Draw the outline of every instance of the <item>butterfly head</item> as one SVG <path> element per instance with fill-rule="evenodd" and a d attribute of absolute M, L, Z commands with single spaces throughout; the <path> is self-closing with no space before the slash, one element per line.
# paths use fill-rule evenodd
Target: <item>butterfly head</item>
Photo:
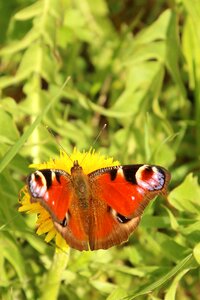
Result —
<path fill-rule="evenodd" d="M 71 169 L 71 175 L 73 176 L 75 173 L 76 175 L 83 172 L 83 168 L 79 165 L 78 160 L 75 160 Z"/>

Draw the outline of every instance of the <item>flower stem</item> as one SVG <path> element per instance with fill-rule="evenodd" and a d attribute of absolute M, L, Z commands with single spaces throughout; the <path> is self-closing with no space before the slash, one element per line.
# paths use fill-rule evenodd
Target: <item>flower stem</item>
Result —
<path fill-rule="evenodd" d="M 67 266 L 69 260 L 70 248 L 69 246 L 65 251 L 63 251 L 56 249 L 51 267 L 45 279 L 41 295 L 40 300 L 47 300 L 51 299 L 52 300 L 56 300 L 58 296 L 63 272 Z"/>

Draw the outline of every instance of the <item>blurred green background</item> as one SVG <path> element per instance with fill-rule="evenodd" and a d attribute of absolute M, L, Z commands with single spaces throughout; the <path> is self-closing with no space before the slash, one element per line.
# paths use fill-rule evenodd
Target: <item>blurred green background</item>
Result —
<path fill-rule="evenodd" d="M 105 0 L 37 0 L 12 0 L 6 1 L 0 0 L 0 17 L 0 87 L 1 91 L 0 110 L 0 267 L 0 299 L 68 299 L 72 300 L 87 299 L 133 299 L 198 300 L 200 292 L 200 188 L 198 180 L 199 173 L 200 133 L 200 0 L 194 0 L 127 0 L 123 1 Z M 104 251 L 86 252 L 71 251 L 62 255 L 54 254 L 55 248 L 53 243 L 47 244 L 35 234 L 35 216 L 18 214 L 18 194 L 29 172 L 28 165 L 33 162 L 42 162 L 59 155 L 58 140 L 70 155 L 75 145 L 80 150 L 88 150 L 105 122 L 109 124 L 95 145 L 97 151 L 118 160 L 123 164 L 144 163 L 158 164 L 170 169 L 172 176 L 168 200 L 159 197 L 148 206 L 138 229 L 125 244 Z M 56 139 L 49 135 L 44 125 L 49 126 L 56 135 Z M 69 82 L 63 87 L 64 83 L 69 76 Z M 62 268 L 58 265 L 63 261 Z"/>

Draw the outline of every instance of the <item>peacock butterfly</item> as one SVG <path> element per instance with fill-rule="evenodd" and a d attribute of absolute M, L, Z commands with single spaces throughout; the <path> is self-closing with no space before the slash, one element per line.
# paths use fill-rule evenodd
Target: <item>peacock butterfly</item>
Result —
<path fill-rule="evenodd" d="M 84 173 L 82 168 L 77 161 L 74 161 L 70 174 L 62 170 L 56 169 L 44 169 L 38 170 L 28 176 L 27 181 L 31 202 L 39 202 L 49 213 L 57 230 L 71 247 L 80 250 L 89 250 L 106 249 L 126 241 L 131 233 L 135 230 L 140 221 L 143 211 L 151 199 L 160 194 L 165 194 L 170 179 L 170 175 L 168 171 L 162 167 L 153 165 L 144 165 L 140 164 L 108 167 L 99 169 L 88 174 Z"/>

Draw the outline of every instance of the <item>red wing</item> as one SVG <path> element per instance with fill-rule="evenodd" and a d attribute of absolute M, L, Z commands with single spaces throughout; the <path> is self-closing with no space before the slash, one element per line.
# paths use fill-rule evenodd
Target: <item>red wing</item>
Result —
<path fill-rule="evenodd" d="M 45 170 L 40 170 L 33 173 L 28 177 L 27 182 L 32 202 L 36 202 L 36 201 L 40 202 L 43 207 L 48 210 L 52 217 L 54 221 L 56 221 L 60 223 L 65 221 L 66 215 L 68 211 L 72 196 L 71 187 L 70 175 L 62 170 L 58 170 L 44 169 Z"/>
<path fill-rule="evenodd" d="M 93 195 L 93 198 L 100 199 L 106 203 L 111 209 L 115 211 L 116 217 L 123 219 L 124 217 L 129 218 L 135 217 L 141 215 L 148 202 L 158 194 L 165 193 L 170 177 L 168 171 L 161 167 L 145 165 L 128 165 L 126 166 L 121 166 L 102 169 L 92 172 L 89 176 L 91 183 Z"/>

